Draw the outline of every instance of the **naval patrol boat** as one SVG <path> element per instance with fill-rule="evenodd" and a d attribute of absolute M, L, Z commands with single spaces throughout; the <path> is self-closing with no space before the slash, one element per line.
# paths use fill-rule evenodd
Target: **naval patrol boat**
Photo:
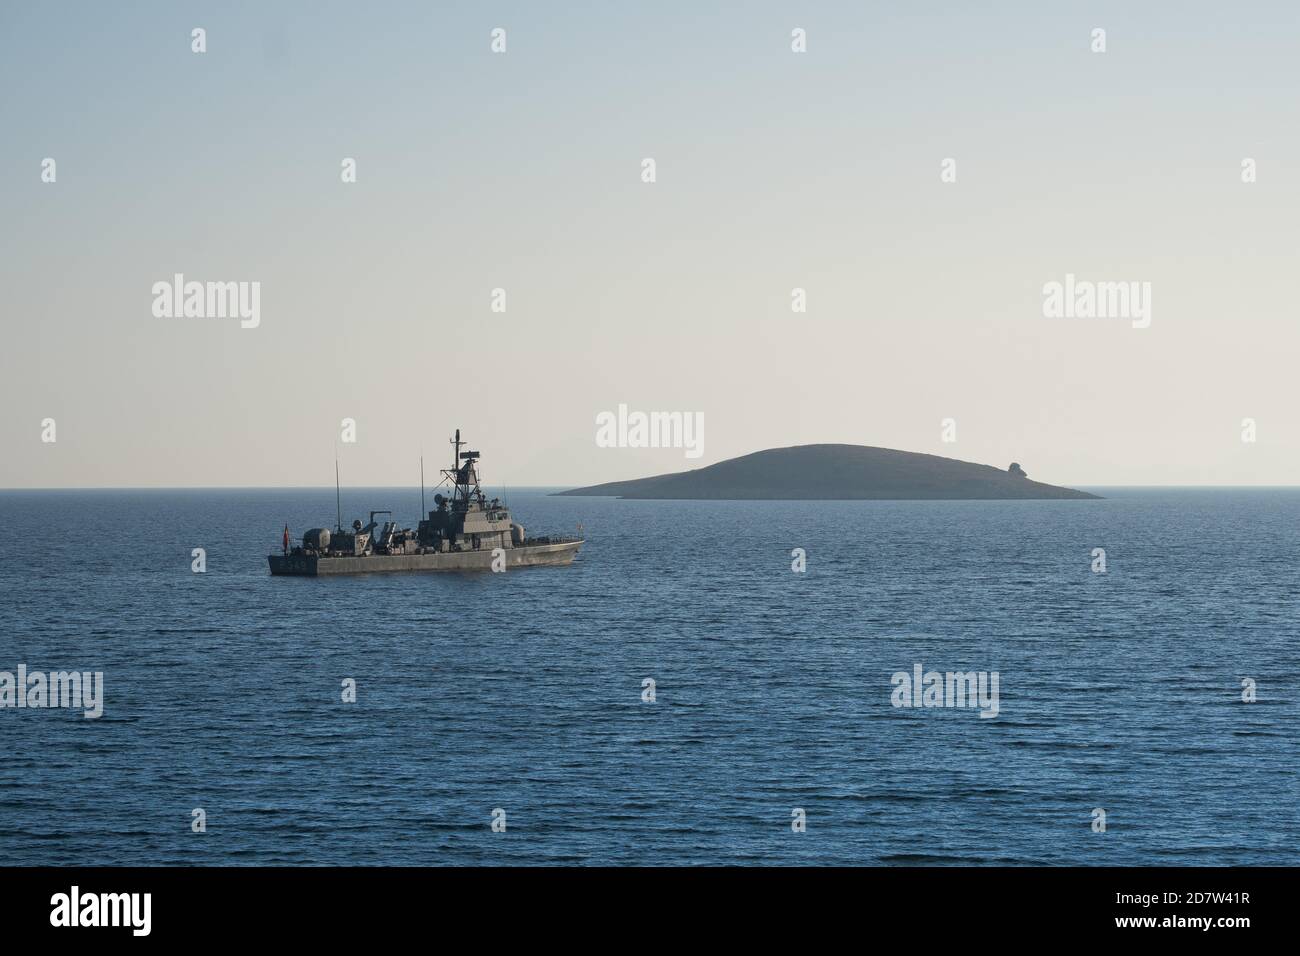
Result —
<path fill-rule="evenodd" d="M 400 571 L 503 571 L 511 568 L 572 563 L 584 539 L 569 536 L 527 537 L 522 526 L 512 521 L 509 511 L 498 499 L 487 499 L 480 487 L 476 463 L 481 456 L 478 451 L 463 450 L 459 429 L 455 432 L 453 469 L 441 471 L 448 495 L 434 494 L 435 507 L 414 530 L 399 527 L 389 511 L 371 511 L 368 525 L 355 520 L 350 531 L 342 529 L 341 510 L 335 530 L 317 527 L 304 532 L 301 545 L 291 547 L 287 526 L 284 532 L 282 553 L 268 555 L 271 575 L 313 576 Z M 387 515 L 382 524 L 375 519 Z"/>

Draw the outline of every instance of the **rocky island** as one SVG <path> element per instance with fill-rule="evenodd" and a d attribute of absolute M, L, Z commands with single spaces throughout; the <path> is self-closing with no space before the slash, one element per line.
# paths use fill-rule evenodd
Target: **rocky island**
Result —
<path fill-rule="evenodd" d="M 1098 495 L 1030 480 L 1018 462 L 1004 469 L 937 456 L 876 447 L 841 444 L 816 444 L 764 450 L 694 470 L 572 489 L 557 494 L 579 496 L 607 496 L 637 499 L 723 499 L 908 500 L 1096 499 Z"/>

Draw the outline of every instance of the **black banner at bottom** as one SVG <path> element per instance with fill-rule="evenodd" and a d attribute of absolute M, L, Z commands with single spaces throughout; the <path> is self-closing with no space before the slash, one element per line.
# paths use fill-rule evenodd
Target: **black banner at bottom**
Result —
<path fill-rule="evenodd" d="M 688 918 L 738 935 L 763 934 L 787 919 L 819 933 L 847 928 L 856 935 L 906 925 L 946 935 L 957 921 L 1000 940 L 1037 939 L 1045 931 L 1064 936 L 1184 940 L 1193 935 L 1227 945 L 1284 930 L 1291 919 L 1283 914 L 1295 869 L 1156 868 L 652 869 L 182 868 L 11 868 L 0 871 L 0 916 L 7 941 L 30 936 L 76 936 L 77 944 L 101 940 L 229 941 L 291 939 L 295 942 L 398 939 L 433 928 L 471 927 L 497 940 L 512 933 L 580 938 L 620 930 L 655 933 Z"/>

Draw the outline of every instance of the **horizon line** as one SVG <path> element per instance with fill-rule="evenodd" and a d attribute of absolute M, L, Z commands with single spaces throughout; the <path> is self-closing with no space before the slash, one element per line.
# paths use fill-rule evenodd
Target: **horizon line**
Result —
<path fill-rule="evenodd" d="M 0 486 L 0 492 L 67 491 L 291 491 L 335 490 L 333 485 L 101 485 L 97 486 Z M 1077 489 L 1219 489 L 1230 490 L 1253 489 L 1300 489 L 1300 484 L 1221 484 L 1207 483 L 1185 484 L 1102 484 L 1070 483 L 1059 486 Z M 484 482 L 484 487 L 509 490 L 576 489 L 622 482 L 615 480 L 594 485 L 554 483 L 539 484 L 499 485 Z M 352 489 L 403 490 L 415 490 L 418 486 L 404 485 L 352 485 Z M 986 500 L 982 499 L 894 499 L 899 500 Z M 602 496 L 592 495 L 584 497 L 620 497 L 616 495 Z M 846 500 L 888 500 L 884 499 L 841 499 Z M 724 500 L 720 499 L 680 499 L 685 500 Z M 442 487 L 430 485 L 425 488 Z"/>

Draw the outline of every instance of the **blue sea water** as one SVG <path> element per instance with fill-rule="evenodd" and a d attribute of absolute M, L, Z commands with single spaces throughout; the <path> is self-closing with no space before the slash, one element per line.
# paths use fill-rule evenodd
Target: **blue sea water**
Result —
<path fill-rule="evenodd" d="M 1300 489 L 1099 489 L 1105 501 L 921 502 L 670 502 L 556 497 L 512 489 L 509 504 L 531 533 L 583 529 L 587 542 L 573 567 L 489 573 L 271 579 L 264 555 L 279 547 L 281 529 L 333 524 L 334 490 L 0 492 L 0 669 L 103 671 L 106 709 L 98 721 L 67 710 L 0 709 L 0 857 L 10 864 L 1296 864 L 1300 837 L 1296 733 L 1300 667 L 1297 567 Z M 984 720 L 976 709 L 894 708 L 891 675 L 917 665 L 940 671 L 998 671 L 999 716 Z M 344 520 L 387 506 L 414 523 L 419 490 L 347 491 Z M 191 572 L 192 548 L 206 549 L 207 573 Z M 806 549 L 807 572 L 791 572 L 793 548 Z M 1107 574 L 1091 572 L 1096 547 L 1106 549 Z M 193 809 L 206 811 L 206 833 L 191 832 Z M 1242 679 L 1256 681 L 1257 702 L 1242 701 Z M 806 811 L 806 833 L 791 831 L 794 808 Z M 356 703 L 341 700 L 346 678 L 357 681 Z M 1094 809 L 1106 810 L 1106 832 L 1093 832 Z M 506 832 L 490 828 L 495 809 L 505 810 Z M 642 702 L 644 679 L 655 680 L 655 702 Z"/>

